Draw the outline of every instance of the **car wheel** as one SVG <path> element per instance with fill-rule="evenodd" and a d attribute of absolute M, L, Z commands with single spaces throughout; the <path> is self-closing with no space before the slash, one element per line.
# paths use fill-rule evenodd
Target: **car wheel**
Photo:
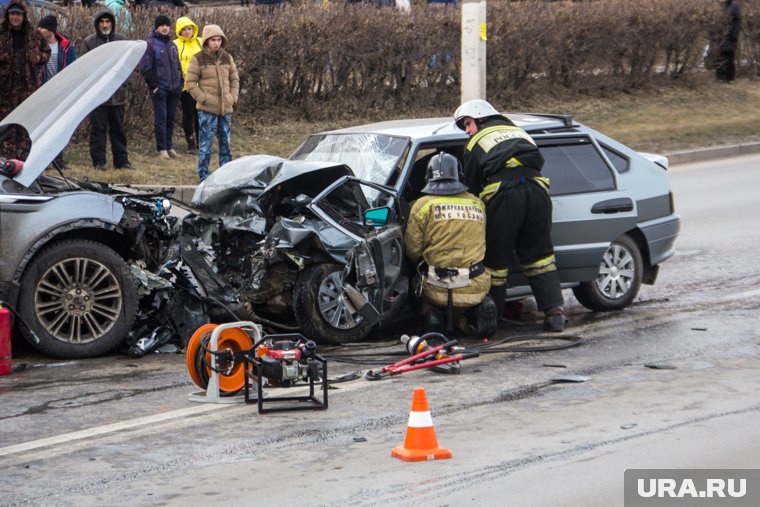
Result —
<path fill-rule="evenodd" d="M 296 320 L 302 331 L 307 337 L 319 343 L 328 344 L 339 344 L 361 340 L 368 334 L 372 326 L 364 320 L 346 300 L 342 287 L 343 266 L 335 264 L 317 264 L 306 269 L 297 280 L 294 289 L 294 313 Z"/>
<path fill-rule="evenodd" d="M 78 358 L 99 356 L 111 351 L 119 345 L 134 323 L 138 303 L 136 288 L 126 263 L 114 250 L 97 242 L 85 240 L 67 240 L 55 244 L 45 249 L 31 261 L 22 279 L 20 303 L 20 312 L 25 322 L 39 339 L 39 344 L 24 325 L 20 326 L 25 337 L 33 346 L 42 352 L 59 357 Z"/>
<path fill-rule="evenodd" d="M 609 248 L 605 253 L 601 262 L 598 276 L 595 280 L 582 283 L 573 290 L 578 301 L 586 308 L 597 311 L 606 311 L 622 309 L 630 304 L 637 295 L 641 285 L 643 272 L 643 262 L 641 253 L 638 246 L 633 239 L 628 236 L 624 235 L 612 242 Z"/>

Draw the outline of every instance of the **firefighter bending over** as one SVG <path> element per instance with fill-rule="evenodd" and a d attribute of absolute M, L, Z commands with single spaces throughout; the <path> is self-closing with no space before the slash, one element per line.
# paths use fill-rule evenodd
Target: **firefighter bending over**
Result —
<path fill-rule="evenodd" d="M 419 281 L 417 295 L 423 295 L 422 311 L 428 330 L 441 329 L 445 320 L 441 312 L 446 311 L 447 327 L 450 331 L 455 318 L 460 329 L 467 332 L 474 332 L 483 337 L 491 336 L 497 330 L 496 306 L 489 296 L 490 276 L 484 267 L 486 219 L 484 205 L 477 197 L 467 192 L 466 186 L 460 181 L 461 165 L 457 158 L 447 153 L 439 153 L 432 158 L 427 166 L 426 185 L 422 190 L 423 196 L 416 201 L 412 208 L 405 235 L 405 246 L 407 255 L 414 264 L 418 265 Z"/>
<path fill-rule="evenodd" d="M 502 316 L 506 300 L 508 267 L 514 250 L 523 272 L 529 282 L 539 310 L 545 313 L 544 325 L 549 331 L 560 332 L 564 330 L 565 320 L 559 274 L 556 269 L 554 251 L 550 236 L 552 223 L 552 204 L 549 194 L 549 180 L 541 175 L 544 159 L 534 141 L 527 133 L 498 112 L 487 101 L 476 99 L 462 104 L 455 112 L 455 124 L 470 136 L 464 155 L 464 180 L 470 192 L 479 196 L 486 205 L 487 219 L 485 264 L 492 277 L 490 293 L 496 303 L 497 315 Z"/>

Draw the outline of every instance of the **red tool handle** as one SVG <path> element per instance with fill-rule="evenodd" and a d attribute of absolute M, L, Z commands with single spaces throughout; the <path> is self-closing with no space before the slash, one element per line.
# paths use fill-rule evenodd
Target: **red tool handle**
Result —
<path fill-rule="evenodd" d="M 403 360 L 388 366 L 384 367 L 381 371 L 389 371 L 415 361 L 422 358 L 435 354 L 441 350 L 452 346 L 458 344 L 457 340 L 452 340 L 443 344 L 429 349 L 409 357 Z"/>
<path fill-rule="evenodd" d="M 463 360 L 465 359 L 479 356 L 479 352 L 470 352 L 466 353 L 460 354 L 450 356 L 436 360 L 428 361 L 423 363 L 402 367 L 394 367 L 395 364 L 385 368 L 390 368 L 388 371 L 390 375 L 393 375 L 425 368 L 447 363 Z"/>

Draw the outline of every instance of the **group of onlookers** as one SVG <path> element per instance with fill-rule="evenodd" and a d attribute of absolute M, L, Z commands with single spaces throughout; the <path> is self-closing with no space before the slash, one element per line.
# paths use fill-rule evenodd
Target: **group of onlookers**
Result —
<path fill-rule="evenodd" d="M 211 24 L 204 27 L 202 37 L 198 37 L 199 27 L 188 17 L 180 17 L 175 24 L 176 38 L 171 35 L 172 20 L 164 13 L 155 18 L 154 27 L 147 37 L 147 49 L 139 64 L 154 109 L 154 135 L 159 159 L 170 159 L 178 156 L 173 144 L 174 125 L 177 109 L 181 106 L 183 131 L 187 145 L 186 153 L 198 156 L 197 172 L 201 182 L 207 177 L 214 135 L 218 138 L 220 166 L 232 159 L 230 140 L 231 115 L 239 93 L 239 78 L 233 58 L 226 50 L 227 40 L 220 26 Z M 53 15 L 42 16 L 36 30 L 30 25 L 25 0 L 10 0 L 0 27 L 0 82 L 4 83 L 4 91 L 0 96 L 0 118 L 4 117 L 43 84 L 77 59 L 75 46 L 58 31 L 57 18 Z M 106 146 L 110 137 L 113 169 L 132 169 L 128 154 L 124 117 L 128 94 L 126 81 L 108 100 L 94 109 L 90 115 L 89 149 L 93 167 L 97 170 L 106 170 Z M 94 33 L 84 38 L 82 54 L 110 41 L 127 40 L 126 36 L 116 31 L 116 17 L 109 8 L 101 8 L 94 13 Z M 0 151 L 8 158 L 26 158 L 31 146 L 29 138 L 21 128 L 9 130 L 0 140 Z M 53 162 L 61 168 L 66 168 L 62 152 Z"/>
<path fill-rule="evenodd" d="M 227 41 L 221 27 L 211 24 L 204 27 L 202 38 L 198 38 L 198 27 L 189 17 L 182 17 L 177 20 L 175 30 L 177 37 L 172 41 L 170 37 L 171 21 L 167 15 L 158 15 L 155 20 L 154 29 L 147 38 L 148 48 L 140 63 L 140 70 L 148 86 L 154 109 L 154 134 L 159 158 L 166 159 L 178 157 L 173 145 L 174 120 L 178 106 L 182 106 L 182 124 L 189 153 L 198 153 L 198 175 L 201 182 L 207 177 L 213 139 L 217 135 L 220 166 L 232 159 L 230 143 L 230 127 L 231 115 L 239 93 L 239 78 L 233 58 L 226 50 Z"/>

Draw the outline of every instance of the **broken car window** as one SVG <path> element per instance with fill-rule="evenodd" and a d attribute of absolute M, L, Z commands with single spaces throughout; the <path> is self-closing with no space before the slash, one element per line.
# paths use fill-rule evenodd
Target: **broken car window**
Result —
<path fill-rule="evenodd" d="M 298 148 L 291 158 L 293 160 L 308 160 L 347 164 L 358 178 L 382 184 L 386 183 L 396 166 L 408 143 L 408 139 L 376 134 L 318 134 L 310 137 Z"/>

